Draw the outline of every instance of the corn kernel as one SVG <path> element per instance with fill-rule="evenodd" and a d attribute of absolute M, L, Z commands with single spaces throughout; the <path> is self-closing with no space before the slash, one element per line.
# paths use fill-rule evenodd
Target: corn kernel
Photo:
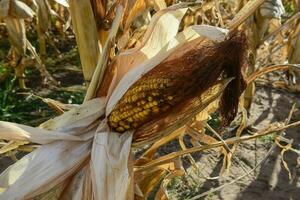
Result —
<path fill-rule="evenodd" d="M 122 127 L 118 127 L 116 130 L 119 132 L 124 132 L 126 130 Z"/>
<path fill-rule="evenodd" d="M 129 123 L 133 122 L 133 118 L 131 117 L 130 117 L 126 119 Z"/>
<path fill-rule="evenodd" d="M 167 96 L 168 100 L 173 100 L 173 96 L 168 96 L 168 98 Z"/>

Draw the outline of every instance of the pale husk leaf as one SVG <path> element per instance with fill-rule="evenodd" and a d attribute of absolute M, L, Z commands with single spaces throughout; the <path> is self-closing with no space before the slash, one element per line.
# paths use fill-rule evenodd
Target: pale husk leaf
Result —
<path fill-rule="evenodd" d="M 143 62 L 152 57 L 156 54 L 172 39 L 176 36 L 181 20 L 185 13 L 187 9 L 182 7 L 186 5 L 176 5 L 158 12 L 154 15 L 144 36 L 141 45 L 133 49 L 128 50 L 118 55 L 115 60 L 114 66 L 109 66 L 116 69 L 115 75 L 109 89 L 108 96 L 109 96 L 121 79 L 129 70 L 138 66 Z"/>
<path fill-rule="evenodd" d="M 120 135 L 119 133 L 111 132 L 103 130 L 103 133 L 100 128 L 100 130 L 96 132 L 94 139 L 93 146 L 91 156 L 91 174 L 93 186 L 93 192 L 95 199 L 100 200 L 112 200 L 133 199 L 132 192 L 129 192 L 134 188 L 131 188 L 132 175 L 132 169 L 129 168 L 131 159 L 129 159 L 131 150 L 132 133 L 127 133 Z"/>
<path fill-rule="evenodd" d="M 53 119 L 51 119 L 44 123 L 39 126 L 41 128 L 49 130 L 57 130 L 63 132 L 76 132 L 82 128 L 84 128 L 88 126 L 105 113 L 105 102 L 103 98 L 95 98 L 69 111 L 64 113 L 64 114 Z"/>
<path fill-rule="evenodd" d="M 67 134 L 63 132 L 54 131 L 50 131 L 39 128 L 34 128 L 29 126 L 8 122 L 0 121 L 0 138 L 3 139 L 8 140 L 12 140 L 27 141 L 40 144 L 45 144 L 50 143 L 57 140 L 81 141 L 84 140 L 79 137 Z"/>
<path fill-rule="evenodd" d="M 91 147 L 91 141 L 83 142 L 68 142 L 60 141 L 58 142 L 54 142 L 50 144 L 44 145 L 24 157 L 16 163 L 5 170 L 0 176 L 0 186 L 1 190 L 5 190 L 0 194 L 0 199 L 25 199 L 32 198 L 40 194 L 49 190 L 66 179 L 76 171 L 84 160 L 89 156 Z"/>

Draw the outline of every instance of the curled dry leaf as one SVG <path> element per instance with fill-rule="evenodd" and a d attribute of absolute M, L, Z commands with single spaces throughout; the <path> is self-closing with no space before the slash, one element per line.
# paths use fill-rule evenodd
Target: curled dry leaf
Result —
<path fill-rule="evenodd" d="M 179 25 L 182 18 L 186 10 L 183 5 L 179 6 L 177 5 L 158 12 L 153 16 L 150 24 L 147 30 L 144 35 L 141 45 L 135 48 L 123 52 L 116 57 L 107 68 L 104 78 L 100 87 L 99 88 L 97 96 L 107 96 L 109 97 L 114 90 L 116 86 L 125 74 L 130 70 L 138 66 L 154 56 L 177 34 Z M 170 28 L 169 24 L 173 24 Z M 159 36 L 160 39 L 156 38 Z"/>
<path fill-rule="evenodd" d="M 21 146 L 25 144 L 27 144 L 30 142 L 26 141 L 11 141 L 9 142 L 5 145 L 0 148 L 0 154 L 3 154 L 15 149 L 16 149 Z"/>
<path fill-rule="evenodd" d="M 23 2 L 18 0 L 2 0 L 0 3 L 0 18 L 4 18 L 11 17 L 15 18 L 20 19 L 32 18 L 34 16 L 35 12 L 27 5 Z"/>
<path fill-rule="evenodd" d="M 50 14 L 51 8 L 49 3 L 48 0 L 38 0 L 37 3 L 38 8 L 37 11 L 37 15 L 39 34 L 45 34 L 45 33 L 48 29 L 50 25 L 51 21 L 51 16 Z"/>
<path fill-rule="evenodd" d="M 82 141 L 82 139 L 78 137 L 67 134 L 54 131 L 49 131 L 41 129 L 33 128 L 28 126 L 7 122 L 0 122 L 0 136 L 2 139 L 9 140 L 29 141 L 35 143 L 41 144 L 45 144 L 50 143 L 56 140 L 63 140 L 78 141 Z"/>
<path fill-rule="evenodd" d="M 20 55 L 24 55 L 25 54 L 27 45 L 26 44 L 26 32 L 24 19 L 20 19 L 8 17 L 4 19 L 8 33 L 8 34 L 10 41 L 12 44 L 17 50 Z"/>
<path fill-rule="evenodd" d="M 13 165 L 6 169 L 0 176 L 0 187 L 3 192 L 0 197 L 2 199 L 19 199 L 23 198 L 27 199 L 32 198 L 40 194 L 49 190 L 63 181 L 75 172 L 81 165 L 83 161 L 89 157 L 91 146 L 91 141 L 77 143 L 79 142 L 67 142 L 59 141 L 42 146 L 24 157 Z"/>
<path fill-rule="evenodd" d="M 69 5 L 68 0 L 53 0 L 59 4 L 64 6 L 65 7 L 69 7 Z"/>

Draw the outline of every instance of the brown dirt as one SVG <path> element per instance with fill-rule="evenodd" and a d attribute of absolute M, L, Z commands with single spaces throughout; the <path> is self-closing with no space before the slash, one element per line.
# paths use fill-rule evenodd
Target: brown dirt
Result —
<path fill-rule="evenodd" d="M 205 197 L 204 199 L 219 200 L 253 200 L 251 199 L 262 200 L 268 199 L 277 200 L 291 200 L 300 199 L 300 163 L 297 164 L 297 154 L 292 152 L 288 152 L 284 154 L 284 158 L 287 163 L 292 174 L 292 179 L 289 180 L 287 171 L 283 166 L 281 162 L 280 150 L 277 146 L 268 158 L 255 172 L 231 185 L 225 187 L 220 190 Z M 245 172 L 240 165 L 243 165 L 247 171 L 251 170 L 260 160 L 264 158 L 273 143 L 272 137 L 265 137 L 254 141 L 250 141 L 241 143 L 236 152 L 236 158 L 240 164 L 234 161 L 229 174 L 213 180 L 208 180 L 207 177 L 218 177 L 222 166 L 222 159 L 218 158 L 219 153 L 214 150 L 203 152 L 195 156 L 200 170 L 196 171 L 190 167 L 186 170 L 190 173 L 186 178 L 188 182 L 180 181 L 181 185 L 174 190 L 170 188 L 171 199 L 189 199 L 199 194 L 229 182 L 243 175 Z M 287 117 L 293 103 L 297 103 L 298 110 L 291 121 L 299 120 L 300 97 L 299 94 L 293 94 L 289 92 L 271 88 L 268 86 L 259 86 L 257 89 L 254 101 L 250 112 L 251 114 L 249 122 L 254 124 L 256 128 L 260 129 L 267 126 L 270 122 L 284 121 Z M 294 148 L 299 149 L 300 145 L 300 127 L 287 130 L 285 137 L 294 140 Z"/>

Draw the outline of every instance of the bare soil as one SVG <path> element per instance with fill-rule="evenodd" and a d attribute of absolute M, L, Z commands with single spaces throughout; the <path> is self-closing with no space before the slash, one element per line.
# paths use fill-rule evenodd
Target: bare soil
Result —
<path fill-rule="evenodd" d="M 300 199 L 300 167 L 299 158 L 297 154 L 293 152 L 286 152 L 283 159 L 287 162 L 293 179 L 289 180 L 288 173 L 281 161 L 280 149 L 276 147 L 261 166 L 259 166 L 255 172 L 244 178 L 234 183 L 223 188 L 219 191 L 211 194 L 203 198 L 195 198 L 198 199 L 224 200 L 264 200 L 268 199 L 277 200 L 293 200 Z M 222 160 L 219 156 L 219 152 L 215 150 L 210 150 L 193 156 L 197 159 L 199 170 L 194 170 L 191 166 L 187 170 L 189 175 L 184 178 L 187 180 L 173 180 L 169 186 L 169 190 L 172 199 L 188 199 L 211 189 L 225 184 L 245 174 L 245 170 L 249 171 L 262 159 L 263 159 L 274 142 L 271 136 L 267 136 L 256 140 L 244 142 L 239 145 L 236 154 L 236 158 L 233 162 L 229 173 L 218 178 L 222 165 Z M 258 86 L 253 104 L 250 111 L 251 115 L 248 123 L 253 124 L 256 128 L 261 129 L 270 123 L 278 121 L 284 121 L 288 115 L 293 103 L 296 103 L 298 109 L 293 116 L 292 121 L 299 120 L 300 95 L 277 89 L 272 88 L 268 86 Z M 287 130 L 285 137 L 293 140 L 294 148 L 299 149 L 300 145 L 300 127 Z"/>

